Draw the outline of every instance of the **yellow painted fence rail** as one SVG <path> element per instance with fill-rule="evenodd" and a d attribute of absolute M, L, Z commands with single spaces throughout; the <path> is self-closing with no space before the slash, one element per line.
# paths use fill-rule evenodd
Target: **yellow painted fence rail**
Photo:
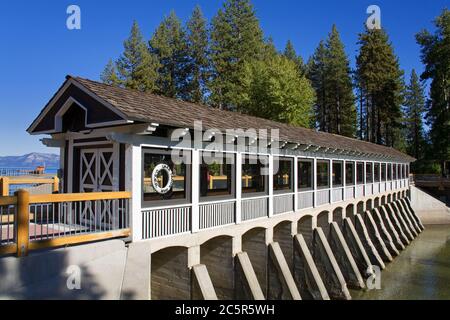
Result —
<path fill-rule="evenodd" d="M 16 254 L 21 257 L 27 255 L 29 250 L 35 250 L 109 239 L 130 236 L 129 221 L 131 193 L 127 192 L 114 192 L 66 194 L 31 195 L 25 190 L 19 190 L 12 196 L 0 197 L 0 254 Z"/>
<path fill-rule="evenodd" d="M 13 185 L 51 185 L 53 193 L 59 192 L 59 178 L 56 176 L 52 177 L 45 178 L 37 177 L 20 177 L 16 178 L 4 177 L 0 177 L 0 196 L 9 196 L 10 192 L 10 186 Z"/>

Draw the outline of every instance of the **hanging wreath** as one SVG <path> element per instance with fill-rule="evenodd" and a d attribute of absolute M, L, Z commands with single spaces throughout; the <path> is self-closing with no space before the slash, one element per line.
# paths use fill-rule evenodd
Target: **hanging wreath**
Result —
<path fill-rule="evenodd" d="M 162 163 L 157 165 L 154 169 L 152 173 L 152 185 L 155 190 L 158 194 L 164 195 L 168 194 L 171 190 L 173 185 L 173 173 L 169 165 L 165 164 L 166 163 Z M 167 181 L 166 183 L 163 187 L 158 180 L 158 178 L 162 172 L 164 174 L 167 176 Z"/>

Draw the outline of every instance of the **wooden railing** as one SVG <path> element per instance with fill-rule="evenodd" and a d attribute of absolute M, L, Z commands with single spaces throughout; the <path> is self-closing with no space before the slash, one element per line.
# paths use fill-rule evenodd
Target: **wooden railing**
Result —
<path fill-rule="evenodd" d="M 4 177 L 4 176 L 8 177 L 21 176 L 42 175 L 43 175 L 45 171 L 45 167 L 37 167 L 36 169 L 22 168 L 0 168 L 0 177 Z"/>
<path fill-rule="evenodd" d="M 14 178 L 4 177 L 0 177 L 0 196 L 10 196 L 10 187 L 14 185 L 18 186 L 29 185 L 51 185 L 51 192 L 55 193 L 59 191 L 59 178 L 55 176 L 46 178 L 40 177 L 24 177 Z"/>
<path fill-rule="evenodd" d="M 130 235 L 129 223 L 130 217 L 129 199 L 132 195 L 128 192 L 88 193 L 74 194 L 62 194 L 30 195 L 26 190 L 19 190 L 14 196 L 0 197 L 0 254 L 16 254 L 20 256 L 27 255 L 29 250 L 34 250 L 55 247 L 121 237 L 126 237 Z"/>

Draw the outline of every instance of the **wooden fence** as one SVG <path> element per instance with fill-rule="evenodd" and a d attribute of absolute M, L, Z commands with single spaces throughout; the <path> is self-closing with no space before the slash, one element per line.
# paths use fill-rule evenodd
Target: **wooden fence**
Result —
<path fill-rule="evenodd" d="M 14 185 L 19 186 L 28 185 L 32 186 L 39 185 L 50 185 L 52 193 L 59 192 L 59 178 L 55 176 L 46 178 L 42 177 L 20 177 L 16 178 L 4 177 L 0 177 L 0 196 L 9 196 L 11 191 L 10 187 Z"/>

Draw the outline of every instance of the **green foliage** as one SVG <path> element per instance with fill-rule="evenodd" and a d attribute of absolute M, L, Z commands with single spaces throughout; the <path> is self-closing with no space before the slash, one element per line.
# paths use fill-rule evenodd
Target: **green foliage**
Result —
<path fill-rule="evenodd" d="M 116 86 L 120 85 L 120 80 L 117 74 L 116 66 L 115 65 L 111 58 L 105 67 L 105 68 L 100 77 L 102 82 L 107 84 Z"/>
<path fill-rule="evenodd" d="M 436 32 L 433 34 L 425 30 L 416 35 L 416 39 L 421 48 L 421 59 L 425 66 L 425 70 L 421 76 L 422 80 L 431 80 L 430 86 L 429 101 L 427 102 L 426 119 L 430 129 L 429 135 L 432 145 L 432 152 L 434 159 L 442 161 L 450 159 L 450 10 L 444 9 L 441 15 L 435 20 Z"/>
<path fill-rule="evenodd" d="M 285 57 L 293 61 L 297 66 L 301 74 L 305 74 L 305 66 L 303 60 L 301 56 L 298 56 L 292 43 L 289 39 L 284 50 L 283 54 Z"/>
<path fill-rule="evenodd" d="M 206 21 L 199 6 L 196 6 L 190 19 L 187 23 L 187 38 L 189 58 L 188 65 L 188 91 L 187 100 L 194 102 L 204 102 L 207 89 L 207 84 L 210 74 L 209 51 L 209 41 Z"/>
<path fill-rule="evenodd" d="M 407 153 L 418 159 L 424 156 L 424 146 L 425 142 L 423 124 L 423 114 L 425 110 L 425 105 L 424 88 L 419 79 L 414 69 L 411 71 L 410 84 L 406 87 L 405 98 L 405 125 L 407 148 Z"/>
<path fill-rule="evenodd" d="M 188 88 L 187 78 L 188 74 L 188 47 L 185 33 L 179 19 L 173 10 L 169 16 L 164 19 L 158 27 L 149 43 L 150 52 L 154 54 L 158 59 L 160 64 L 159 75 L 157 82 L 158 86 L 158 93 L 165 96 L 170 97 L 185 99 L 187 94 Z"/>
<path fill-rule="evenodd" d="M 312 83 L 317 95 L 317 101 L 315 107 L 315 122 L 317 126 L 321 131 L 354 137 L 356 128 L 356 112 L 352 85 L 351 72 L 348 58 L 336 27 L 333 25 L 332 30 L 327 39 L 326 43 L 321 41 L 313 56 L 308 63 L 308 76 Z"/>
<path fill-rule="evenodd" d="M 314 92 L 309 82 L 305 77 L 301 75 L 295 62 L 283 56 L 277 54 L 265 60 L 253 60 L 244 64 L 244 71 L 241 78 L 241 88 L 239 96 L 239 105 L 238 110 L 244 113 L 269 119 L 286 123 L 305 127 L 309 127 L 314 101 Z"/>
<path fill-rule="evenodd" d="M 357 59 L 356 79 L 359 91 L 360 109 L 360 126 L 361 138 L 368 141 L 398 148 L 404 148 L 403 136 L 401 133 L 402 116 L 401 107 L 403 100 L 403 72 L 400 68 L 398 59 L 393 50 L 392 45 L 389 41 L 387 33 L 382 29 L 367 30 L 359 36 L 359 40 L 360 50 Z"/>
<path fill-rule="evenodd" d="M 411 164 L 411 172 L 415 174 L 440 174 L 442 173 L 441 166 L 437 163 L 434 161 L 421 159 Z"/>
<path fill-rule="evenodd" d="M 124 51 L 116 64 L 121 85 L 125 87 L 142 91 L 148 91 L 152 92 L 156 90 L 156 82 L 158 75 L 157 70 L 158 66 L 158 62 L 154 55 L 150 54 L 144 41 L 136 20 L 133 24 L 129 38 L 124 43 Z"/>
<path fill-rule="evenodd" d="M 227 109 L 234 109 L 238 103 L 237 96 L 239 77 L 242 72 L 245 62 L 260 58 L 264 50 L 263 32 L 262 31 L 254 10 L 249 0 L 227 0 L 212 21 L 211 30 L 211 59 L 213 71 L 212 77 L 209 87 L 211 94 L 209 98 L 211 104 L 217 107 Z"/>

